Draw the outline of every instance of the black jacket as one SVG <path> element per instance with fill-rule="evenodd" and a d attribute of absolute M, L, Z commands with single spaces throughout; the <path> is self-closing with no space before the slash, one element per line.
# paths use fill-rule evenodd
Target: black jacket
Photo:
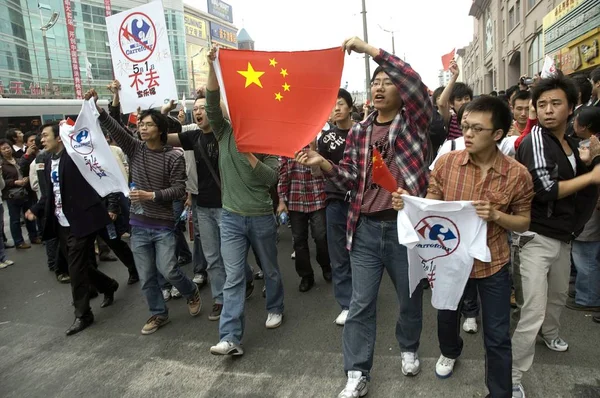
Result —
<path fill-rule="evenodd" d="M 580 159 L 578 149 L 578 139 L 571 137 L 565 137 L 576 159 L 576 173 L 574 173 L 572 166 L 558 139 L 549 131 L 538 125 L 533 128 L 531 134 L 524 138 L 516 153 L 516 159 L 527 167 L 532 176 L 535 194 L 532 204 L 530 231 L 552 238 L 566 242 L 571 241 L 576 235 L 580 233 L 591 215 L 598 199 L 598 190 L 596 186 L 590 186 L 574 194 L 558 200 L 558 182 L 569 180 L 586 173 L 591 170 Z"/>
<path fill-rule="evenodd" d="M 111 221 L 102 199 L 83 177 L 75 164 L 64 149 L 60 155 L 59 172 L 59 181 L 63 211 L 70 225 L 71 233 L 76 237 L 85 237 L 107 226 Z M 45 191 L 42 191 L 42 197 L 30 210 L 39 218 L 47 215 L 44 219 L 44 229 L 43 240 L 56 238 L 60 224 L 55 216 L 55 200 L 51 175 L 51 164 L 52 158 L 47 158 L 45 165 L 45 172 L 48 183 Z"/>

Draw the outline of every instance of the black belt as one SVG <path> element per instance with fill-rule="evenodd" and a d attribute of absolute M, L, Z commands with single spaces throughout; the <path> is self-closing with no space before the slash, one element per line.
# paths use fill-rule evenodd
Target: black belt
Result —
<path fill-rule="evenodd" d="M 364 216 L 374 221 L 396 221 L 398 212 L 392 209 L 387 209 L 389 210 L 385 210 L 373 213 L 367 214 L 361 214 Z"/>

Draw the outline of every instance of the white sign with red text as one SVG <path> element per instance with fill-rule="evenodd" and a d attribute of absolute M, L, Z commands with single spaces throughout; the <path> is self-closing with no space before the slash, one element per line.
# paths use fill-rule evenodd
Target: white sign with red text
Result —
<path fill-rule="evenodd" d="M 117 14 L 106 18 L 106 22 L 110 44 L 112 62 L 115 77 L 121 84 L 120 100 L 123 114 L 135 112 L 138 107 L 145 109 L 160 107 L 172 100 L 178 98 L 173 68 L 173 62 L 170 50 L 164 11 L 161 1 L 156 1 Z"/>

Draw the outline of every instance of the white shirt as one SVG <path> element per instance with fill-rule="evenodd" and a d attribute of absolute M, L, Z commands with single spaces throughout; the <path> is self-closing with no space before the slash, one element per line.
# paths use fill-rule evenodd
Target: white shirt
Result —
<path fill-rule="evenodd" d="M 64 227 L 69 227 L 70 225 L 63 211 L 59 179 L 59 167 L 60 159 L 52 159 L 51 164 L 51 178 L 53 186 L 53 190 L 55 201 L 55 215 L 58 220 L 60 225 Z"/>
<path fill-rule="evenodd" d="M 436 162 L 441 156 L 452 151 L 452 141 L 454 141 L 455 145 L 454 150 L 462 150 L 466 148 L 464 140 L 464 137 L 459 137 L 454 140 L 446 140 L 440 148 L 436 157 L 430 166 L 430 170 L 433 170 Z M 514 158 L 516 152 L 515 149 L 515 142 L 519 136 L 506 136 L 499 144 L 498 142 L 498 147 L 502 153 L 510 157 Z"/>
<path fill-rule="evenodd" d="M 440 201 L 403 195 L 404 209 L 398 212 L 398 220 L 397 224 L 399 243 L 405 245 L 408 249 L 409 275 L 409 289 L 411 296 L 422 279 L 427 278 L 432 289 L 432 304 L 434 308 L 442 310 L 456 310 L 473 267 L 474 259 L 491 262 L 491 253 L 487 245 L 487 223 L 478 216 L 471 202 L 467 201 Z"/>
<path fill-rule="evenodd" d="M 577 167 L 576 162 L 576 158 L 574 153 L 572 153 L 572 154 L 568 156 L 568 159 L 571 164 L 573 170 L 575 174 L 577 173 L 576 168 Z"/>

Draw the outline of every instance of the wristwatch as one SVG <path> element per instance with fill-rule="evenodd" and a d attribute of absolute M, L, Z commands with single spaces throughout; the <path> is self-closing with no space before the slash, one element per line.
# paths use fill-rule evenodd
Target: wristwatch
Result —
<path fill-rule="evenodd" d="M 152 201 L 155 202 L 156 202 L 156 193 L 154 192 L 152 192 Z"/>

